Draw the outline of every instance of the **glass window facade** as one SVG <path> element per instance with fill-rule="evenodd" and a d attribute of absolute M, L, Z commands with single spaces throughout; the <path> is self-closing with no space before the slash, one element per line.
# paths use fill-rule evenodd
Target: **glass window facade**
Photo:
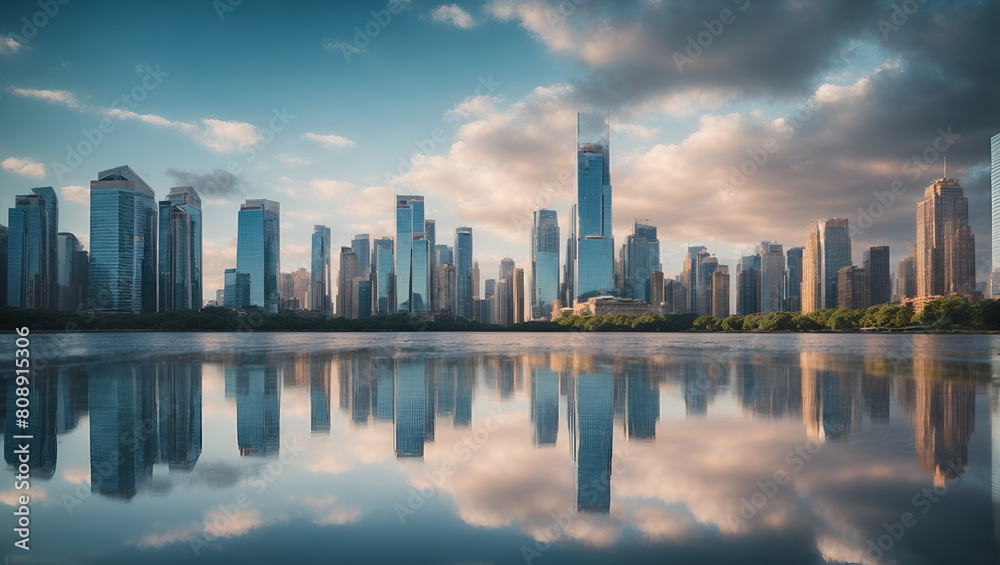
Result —
<path fill-rule="evenodd" d="M 412 283 L 413 243 L 415 236 L 422 235 L 425 225 L 423 197 L 414 195 L 396 195 L 395 279 L 396 295 L 396 311 L 400 313 L 409 313 L 411 309 L 411 287 Z M 427 296 L 425 289 L 423 297 Z"/>
<path fill-rule="evenodd" d="M 309 303 L 312 310 L 322 312 L 324 317 L 332 317 L 332 309 L 331 292 L 332 288 L 331 273 L 331 229 L 322 225 L 315 225 L 312 236 L 311 259 L 311 278 Z"/>
<path fill-rule="evenodd" d="M 558 218 L 556 211 L 543 209 L 534 211 L 531 232 L 530 278 L 528 296 L 531 309 L 530 314 L 532 319 L 548 318 L 551 313 L 552 301 L 559 298 L 559 247 L 560 249 Z"/>
<path fill-rule="evenodd" d="M 237 308 L 258 307 L 275 314 L 278 310 L 278 281 L 280 269 L 280 244 L 279 203 L 264 199 L 249 199 L 240 208 L 238 219 L 237 258 L 236 272 L 249 275 L 249 295 L 246 304 L 236 306 Z"/>
<path fill-rule="evenodd" d="M 453 252 L 456 275 L 456 300 L 455 311 L 456 315 L 471 320 L 473 316 L 473 296 L 474 292 L 473 285 L 473 233 L 471 227 L 464 226 L 456 229 Z"/>
<path fill-rule="evenodd" d="M 376 240 L 374 256 L 375 268 L 375 284 L 373 288 L 373 302 L 375 315 L 382 316 L 389 315 L 395 312 L 396 303 L 394 298 L 395 293 L 393 250 L 393 240 L 387 237 Z"/>
<path fill-rule="evenodd" d="M 659 244 L 656 227 L 635 222 L 633 233 L 626 238 L 623 269 L 625 279 L 622 291 L 622 297 L 644 300 L 650 303 L 650 277 L 652 272 L 661 270 Z"/>
<path fill-rule="evenodd" d="M 171 189 L 166 200 L 159 202 L 158 229 L 159 251 L 158 255 L 159 295 L 159 311 L 182 309 L 200 309 L 202 302 L 202 214 L 200 197 L 193 187 L 176 187 Z"/>
<path fill-rule="evenodd" d="M 1000 298 L 1000 133 L 991 138 L 991 188 L 992 210 L 992 272 L 989 292 L 993 298 Z"/>
<path fill-rule="evenodd" d="M 607 122 L 592 135 L 596 142 L 583 142 L 580 131 L 582 117 L 578 115 L 577 184 L 578 191 L 577 210 L 579 225 L 576 264 L 576 300 L 604 294 L 616 294 L 614 290 L 614 256 L 612 232 L 612 189 L 610 179 Z"/>
<path fill-rule="evenodd" d="M 421 236 L 412 240 L 412 270 L 411 301 L 412 307 L 411 312 L 428 312 L 430 308 L 430 258 L 429 241 Z"/>

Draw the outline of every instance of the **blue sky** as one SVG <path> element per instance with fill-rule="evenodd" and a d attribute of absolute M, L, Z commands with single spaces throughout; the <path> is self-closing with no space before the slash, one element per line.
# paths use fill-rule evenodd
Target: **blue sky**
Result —
<path fill-rule="evenodd" d="M 162 196 L 184 178 L 204 183 L 206 173 L 229 168 L 236 191 L 205 192 L 206 298 L 221 286 L 222 270 L 235 265 L 235 231 L 238 206 L 244 197 L 276 199 L 282 204 L 282 270 L 306 266 L 312 224 L 329 224 L 336 244 L 348 245 L 352 234 L 392 235 L 392 192 L 425 194 L 428 217 L 438 220 L 438 242 L 450 243 L 455 226 L 474 226 L 475 250 L 486 279 L 505 255 L 527 267 L 528 241 L 525 212 L 540 205 L 558 209 L 565 238 L 573 183 L 559 185 L 559 175 L 574 165 L 574 112 L 594 108 L 610 110 L 615 133 L 612 150 L 616 242 L 623 242 L 633 217 L 651 218 L 660 228 L 662 260 L 668 276 L 678 272 L 688 240 L 706 245 L 735 270 L 735 257 L 761 239 L 802 246 L 810 218 L 859 215 L 874 199 L 873 192 L 902 176 L 914 188 L 854 240 L 857 262 L 863 246 L 888 243 L 898 261 L 912 240 L 914 206 L 939 165 L 937 158 L 915 181 L 903 175 L 902 166 L 934 141 L 940 126 L 962 134 L 948 150 L 950 176 L 959 176 L 970 199 L 979 255 L 988 256 L 987 133 L 998 130 L 997 110 L 982 100 L 997 80 L 996 62 L 966 54 L 997 50 L 987 25 L 996 21 L 996 6 L 976 2 L 928 3 L 887 34 L 878 23 L 893 20 L 889 3 L 863 1 L 849 7 L 819 0 L 802 12 L 782 2 L 714 1 L 585 2 L 581 0 L 457 2 L 315 2 L 293 7 L 256 2 L 86 3 L 71 0 L 48 18 L 36 2 L 8 2 L 0 18 L 0 163 L 0 207 L 34 186 L 54 185 L 60 193 L 60 230 L 89 236 L 87 188 L 99 170 L 128 163 Z M 742 188 L 729 195 L 718 188 L 754 147 L 781 133 L 781 147 Z M 734 18 L 681 70 L 675 56 L 727 10 Z M 77 147 L 104 119 L 114 127 L 77 166 L 67 168 L 67 145 Z M 927 55 L 921 45 L 960 24 L 965 35 Z M 801 125 L 783 119 L 807 103 L 814 109 Z M 899 94 L 918 84 L 920 94 L 900 104 Z M 33 35 L 21 18 L 47 20 Z M 132 107 L 121 98 L 132 93 L 143 99 Z"/>

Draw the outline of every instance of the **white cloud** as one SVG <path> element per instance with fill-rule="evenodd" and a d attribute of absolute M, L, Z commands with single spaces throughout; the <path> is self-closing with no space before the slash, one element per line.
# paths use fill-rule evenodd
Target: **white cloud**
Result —
<path fill-rule="evenodd" d="M 443 5 L 431 11 L 433 21 L 452 25 L 464 29 L 470 29 L 476 25 L 476 23 L 470 14 L 460 7 L 454 4 Z"/>
<path fill-rule="evenodd" d="M 0 166 L 4 169 L 19 175 L 32 178 L 41 179 L 46 176 L 46 169 L 44 165 L 30 158 L 21 158 L 9 157 L 0 162 Z"/>
<path fill-rule="evenodd" d="M 11 37 L 0 36 L 0 54 L 6 55 L 9 54 L 14 54 L 24 48 L 24 45 L 23 45 Z"/>
<path fill-rule="evenodd" d="M 324 179 L 315 179 L 308 184 L 319 198 L 328 199 L 340 199 L 347 195 L 349 190 L 353 187 L 352 183 L 344 181 L 339 181 Z"/>
<path fill-rule="evenodd" d="M 308 159 L 299 156 L 283 154 L 278 154 L 277 158 L 281 163 L 289 167 L 296 167 L 308 165 L 312 163 L 312 161 Z"/>
<path fill-rule="evenodd" d="M 89 205 L 90 200 L 89 193 L 89 189 L 85 187 L 76 185 L 69 186 L 61 187 L 62 196 L 65 200 Z"/>
<path fill-rule="evenodd" d="M 312 133 L 305 133 L 302 138 L 318 142 L 331 149 L 335 149 L 355 146 L 355 142 L 345 137 L 334 135 L 323 135 Z"/>
<path fill-rule="evenodd" d="M 79 107 L 76 99 L 74 93 L 64 90 L 24 89 L 25 88 L 8 88 L 9 91 L 16 95 L 45 101 L 52 104 L 60 104 L 72 108 L 77 108 Z"/>
<path fill-rule="evenodd" d="M 256 144 L 260 139 L 258 131 L 254 125 L 244 122 L 226 121 L 214 119 L 201 119 L 204 129 L 193 136 L 196 141 L 216 151 L 223 153 L 231 153 L 243 148 Z"/>

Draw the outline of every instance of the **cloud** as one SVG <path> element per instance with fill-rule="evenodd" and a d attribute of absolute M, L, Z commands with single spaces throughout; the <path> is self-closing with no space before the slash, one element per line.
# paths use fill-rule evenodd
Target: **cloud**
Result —
<path fill-rule="evenodd" d="M 167 176 L 173 179 L 178 186 L 191 186 L 196 189 L 201 197 L 206 200 L 218 200 L 227 201 L 233 198 L 239 198 L 245 196 L 245 191 L 248 187 L 248 183 L 238 176 L 223 169 L 218 169 L 205 173 L 197 173 L 170 168 L 166 172 Z"/>
<path fill-rule="evenodd" d="M 99 109 L 99 114 L 106 117 L 124 120 L 136 120 L 155 126 L 171 128 L 189 134 L 197 134 L 199 127 L 193 124 L 173 121 L 158 115 L 152 114 L 140 114 L 127 110 L 117 108 Z"/>
<path fill-rule="evenodd" d="M 470 29 L 474 27 L 476 23 L 470 14 L 460 7 L 454 4 L 440 6 L 431 11 L 432 20 L 436 22 L 448 24 L 463 29 Z"/>
<path fill-rule="evenodd" d="M 24 45 L 23 45 L 11 37 L 4 36 L 0 36 L 0 55 L 15 54 L 24 48 Z"/>
<path fill-rule="evenodd" d="M 278 154 L 277 159 L 284 165 L 290 167 L 297 167 L 309 165 L 313 162 L 308 159 L 298 156 L 283 154 Z"/>
<path fill-rule="evenodd" d="M 74 93 L 64 90 L 27 89 L 11 87 L 7 89 L 12 93 L 19 96 L 37 99 L 53 104 L 63 105 L 77 110 L 79 106 Z"/>
<path fill-rule="evenodd" d="M 331 149 L 336 149 L 355 146 L 355 142 L 345 137 L 334 135 L 323 135 L 312 133 L 305 133 L 302 138 L 318 142 Z"/>
<path fill-rule="evenodd" d="M 193 135 L 194 139 L 203 145 L 221 153 L 231 153 L 243 148 L 256 144 L 260 139 L 258 131 L 254 125 L 245 122 L 227 121 L 207 118 L 201 120 L 204 129 Z"/>
<path fill-rule="evenodd" d="M 61 187 L 62 198 L 68 201 L 89 205 L 90 201 L 89 188 L 75 185 Z"/>
<path fill-rule="evenodd" d="M 9 157 L 0 162 L 0 166 L 4 169 L 19 175 L 31 178 L 40 179 L 44 179 L 47 173 L 44 164 L 38 162 L 31 158 L 21 158 Z"/>
<path fill-rule="evenodd" d="M 353 186 L 350 182 L 330 180 L 328 179 L 317 179 L 310 182 L 309 185 L 317 196 L 324 199 L 339 199 L 344 197 Z"/>

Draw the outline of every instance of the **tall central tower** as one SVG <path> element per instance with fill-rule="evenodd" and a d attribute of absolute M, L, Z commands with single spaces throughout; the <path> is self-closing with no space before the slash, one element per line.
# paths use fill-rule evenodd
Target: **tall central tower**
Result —
<path fill-rule="evenodd" d="M 918 204 L 916 218 L 917 246 L 916 268 L 917 282 L 917 296 L 947 295 L 954 293 L 971 293 L 975 291 L 975 241 L 968 222 L 968 200 L 957 180 L 950 178 L 942 178 L 935 181 L 925 189 L 925 199 Z"/>
<path fill-rule="evenodd" d="M 579 300 L 605 294 L 614 294 L 614 257 L 612 233 L 612 189 L 610 180 L 609 155 L 610 134 L 607 118 L 578 114 L 577 165 L 577 183 L 578 191 L 577 208 L 579 227 L 577 234 L 577 249 L 575 285 L 575 298 Z"/>

